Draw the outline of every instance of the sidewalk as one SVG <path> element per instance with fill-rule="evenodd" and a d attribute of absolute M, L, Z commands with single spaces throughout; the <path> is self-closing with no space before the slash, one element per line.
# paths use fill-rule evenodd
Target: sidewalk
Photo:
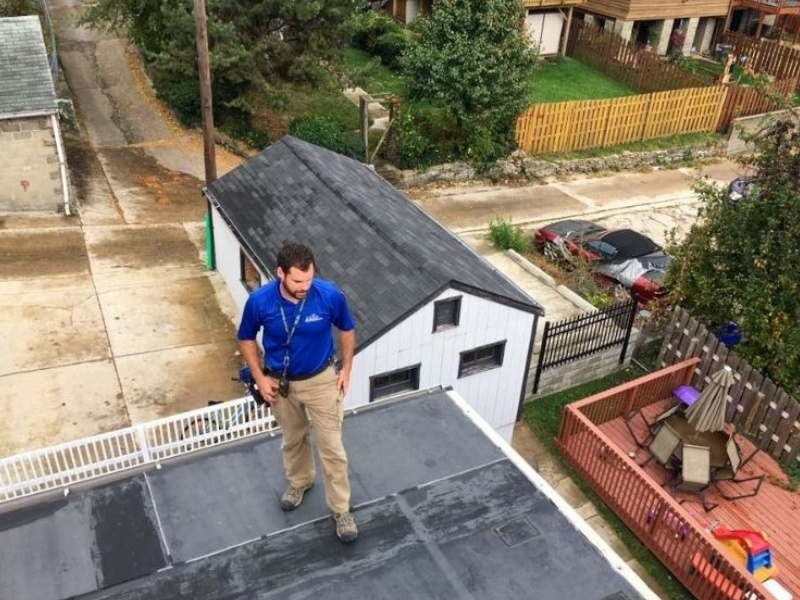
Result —
<path fill-rule="evenodd" d="M 599 513 L 596 506 L 590 501 L 561 468 L 557 461 L 534 435 L 526 423 L 522 421 L 516 423 L 512 439 L 512 446 L 552 487 L 556 492 L 574 508 L 577 512 L 641 578 L 663 600 L 670 600 L 659 583 L 649 575 L 617 536 L 609 524 Z"/>

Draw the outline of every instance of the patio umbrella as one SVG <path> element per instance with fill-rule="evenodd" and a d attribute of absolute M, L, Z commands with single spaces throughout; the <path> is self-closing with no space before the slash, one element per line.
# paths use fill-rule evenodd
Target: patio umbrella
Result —
<path fill-rule="evenodd" d="M 686 419 L 698 432 L 709 431 L 723 431 L 727 406 L 726 399 L 728 390 L 735 380 L 734 375 L 730 367 L 726 365 L 723 369 L 716 372 L 711 376 L 710 382 L 702 391 L 693 405 L 686 410 Z"/>

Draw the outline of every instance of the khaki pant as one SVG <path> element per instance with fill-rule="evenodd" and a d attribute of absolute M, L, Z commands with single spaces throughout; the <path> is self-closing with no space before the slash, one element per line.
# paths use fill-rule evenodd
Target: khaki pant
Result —
<path fill-rule="evenodd" d="M 350 488 L 348 476 L 348 463 L 342 440 L 343 402 L 336 387 L 337 375 L 332 366 L 308 380 L 290 381 L 288 397 L 278 396 L 278 401 L 271 408 L 282 430 L 282 450 L 285 475 L 291 485 L 303 488 L 315 480 L 315 468 L 310 437 L 309 421 L 313 428 L 322 469 L 327 504 L 332 513 L 350 512 Z"/>

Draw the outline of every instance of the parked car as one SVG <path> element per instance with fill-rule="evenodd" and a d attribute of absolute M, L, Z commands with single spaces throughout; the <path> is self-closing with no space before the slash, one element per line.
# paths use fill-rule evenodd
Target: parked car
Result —
<path fill-rule="evenodd" d="M 618 285 L 624 287 L 642 304 L 662 297 L 667 293 L 663 280 L 672 258 L 664 252 L 663 248 L 647 236 L 630 229 L 608 229 L 594 222 L 577 219 L 570 219 L 549 224 L 535 231 L 532 238 L 533 245 L 550 260 L 556 262 L 570 262 L 577 259 L 592 264 L 595 275 L 603 283 L 614 286 Z"/>
<path fill-rule="evenodd" d="M 727 192 L 729 201 L 733 205 L 737 204 L 742 198 L 751 193 L 755 193 L 754 178 L 750 177 L 740 177 L 733 180 L 728 186 Z"/>

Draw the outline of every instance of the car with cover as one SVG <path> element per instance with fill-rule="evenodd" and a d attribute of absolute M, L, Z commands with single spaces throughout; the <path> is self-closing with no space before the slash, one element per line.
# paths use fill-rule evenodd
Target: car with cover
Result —
<path fill-rule="evenodd" d="M 590 264 L 597 279 L 603 284 L 622 287 L 643 305 L 668 294 L 663 281 L 672 259 L 661 246 L 645 235 L 631 229 L 609 229 L 591 221 L 576 219 L 569 219 L 552 223 L 536 230 L 532 238 L 533 246 L 553 262 L 572 263 L 577 260 Z"/>

